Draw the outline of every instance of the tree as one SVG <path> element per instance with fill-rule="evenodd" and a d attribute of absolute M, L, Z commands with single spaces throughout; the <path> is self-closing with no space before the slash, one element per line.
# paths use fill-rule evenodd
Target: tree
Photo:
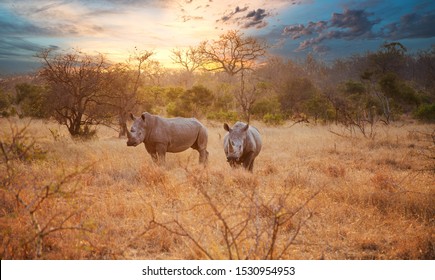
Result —
<path fill-rule="evenodd" d="M 47 97 L 48 99 L 47 89 L 43 86 L 30 84 L 28 83 L 23 83 L 16 85 L 16 102 L 21 108 L 22 115 L 25 116 L 37 118 L 42 118 L 47 117 L 50 113 L 48 107 L 49 107 Z"/>
<path fill-rule="evenodd" d="M 250 116 L 250 112 L 249 110 L 252 106 L 253 101 L 251 97 L 253 96 L 254 89 L 245 90 L 245 70 L 253 70 L 256 60 L 265 55 L 267 47 L 265 43 L 258 40 L 252 37 L 245 37 L 237 31 L 231 30 L 220 36 L 219 40 L 213 41 L 211 42 L 205 41 L 201 43 L 199 49 L 203 56 L 205 69 L 212 71 L 223 71 L 232 77 L 240 73 L 240 90 L 235 94 L 246 120 L 249 122 Z"/>
<path fill-rule="evenodd" d="M 245 37 L 237 31 L 231 30 L 220 36 L 219 40 L 210 42 L 206 41 L 201 43 L 199 49 L 203 56 L 204 60 L 204 66 L 207 70 L 214 71 L 224 70 L 229 75 L 233 76 L 244 70 L 252 69 L 256 60 L 265 55 L 267 47 L 266 44 L 252 37 Z"/>
<path fill-rule="evenodd" d="M 367 56 L 367 65 L 360 75 L 361 80 L 365 82 L 368 94 L 376 97 L 382 108 L 383 122 L 388 125 L 392 119 L 393 112 L 391 103 L 404 95 L 410 100 L 416 97 L 411 88 L 406 85 L 403 91 L 397 87 L 398 83 L 398 78 L 406 65 L 406 53 L 407 49 L 399 42 L 393 42 L 389 43 L 384 43 L 376 53 L 369 53 Z M 414 102 L 419 103 L 415 99 Z"/>
<path fill-rule="evenodd" d="M 111 81 L 112 85 L 111 84 L 112 97 L 110 101 L 111 105 L 114 106 L 118 116 L 119 137 L 123 137 L 127 135 L 127 121 L 129 118 L 129 114 L 139 102 L 138 94 L 138 90 L 144 78 L 144 72 L 146 74 L 150 58 L 154 53 L 151 51 L 138 51 L 136 47 L 134 53 L 129 58 L 128 62 L 115 65 L 109 70 L 112 77 Z"/>
<path fill-rule="evenodd" d="M 376 114 L 377 116 L 376 108 L 378 108 L 377 100 L 369 92 L 366 88 L 363 83 L 349 80 L 337 86 L 337 89 L 333 89 L 325 92 L 325 96 L 334 108 L 335 110 L 335 114 L 336 122 L 342 124 L 353 134 L 358 130 L 364 137 L 371 138 L 375 137 L 376 133 L 375 129 L 375 125 L 377 121 Z"/>
<path fill-rule="evenodd" d="M 173 49 L 172 52 L 173 55 L 170 57 L 173 61 L 174 63 L 179 64 L 184 68 L 187 72 L 192 73 L 202 65 L 203 59 L 203 53 L 201 52 L 199 48 L 197 48 L 190 46 L 192 47 L 190 47 L 186 49 Z"/>
<path fill-rule="evenodd" d="M 329 70 L 325 63 L 319 60 L 316 60 L 314 56 L 310 52 L 306 57 L 303 67 L 305 72 L 308 77 L 318 85 L 323 86 L 324 84 Z"/>
<path fill-rule="evenodd" d="M 2 88 L 0 88 L 0 115 L 3 116 L 7 116 L 9 115 L 9 111 L 11 104 L 11 99 L 9 95 L 5 92 L 4 92 Z"/>
<path fill-rule="evenodd" d="M 405 82 L 400 80 L 396 74 L 392 73 L 389 73 L 382 76 L 378 83 L 382 92 L 384 93 L 386 97 L 390 98 L 395 101 L 396 105 L 398 105 L 407 111 L 414 109 L 420 104 L 420 100 L 416 93 L 414 89 Z"/>
<path fill-rule="evenodd" d="M 107 73 L 109 66 L 104 56 L 101 54 L 94 56 L 89 55 L 76 50 L 70 53 L 62 54 L 53 54 L 53 49 L 46 49 L 36 55 L 42 60 L 44 65 L 40 71 L 40 75 L 47 83 L 50 89 L 49 103 L 53 110 L 53 114 L 56 120 L 61 124 L 67 126 L 69 133 L 73 136 L 87 136 L 91 133 L 90 126 L 100 123 L 105 118 L 105 114 L 99 110 L 103 103 L 103 97 L 107 96 L 105 92 L 106 86 L 108 82 Z"/>
<path fill-rule="evenodd" d="M 302 113 L 303 107 L 304 102 L 308 100 L 314 96 L 317 90 L 309 78 L 295 78 L 285 82 L 283 85 L 284 89 L 280 95 L 279 98 L 281 105 L 282 110 L 285 114 L 290 115 L 296 113 Z"/>
<path fill-rule="evenodd" d="M 331 120 L 333 117 L 331 113 L 332 113 L 332 109 L 333 109 L 331 105 L 323 94 L 317 93 L 304 103 L 304 110 L 308 116 L 314 118 L 314 122 L 316 123 L 320 119 L 326 120 L 324 121 Z"/>
<path fill-rule="evenodd" d="M 377 75 L 381 76 L 390 72 L 399 73 L 405 65 L 405 55 L 407 50 L 401 43 L 397 42 L 392 42 L 390 43 L 384 43 L 376 53 L 369 54 L 368 57 L 372 68 Z"/>
<path fill-rule="evenodd" d="M 184 73 L 180 73 L 184 84 L 185 88 L 189 88 L 193 85 L 194 77 L 194 73 L 198 68 L 202 66 L 203 62 L 203 55 L 199 48 L 200 47 L 195 47 L 189 46 L 191 47 L 185 49 L 181 49 L 177 48 L 172 50 L 172 54 L 170 57 L 174 63 L 179 64 L 185 69 Z"/>
<path fill-rule="evenodd" d="M 179 95 L 175 101 L 171 103 L 172 105 L 168 106 L 168 113 L 175 116 L 189 117 L 191 116 L 200 117 L 205 114 L 208 108 L 212 105 L 214 97 L 211 91 L 203 86 L 199 85 L 194 87 L 191 89 L 187 90 L 182 94 Z"/>
<path fill-rule="evenodd" d="M 264 84 L 260 83 L 256 77 L 250 73 L 246 73 L 243 71 L 240 73 L 241 77 L 240 76 L 241 83 L 240 90 L 236 92 L 235 97 L 241 109 L 242 113 L 244 119 L 249 123 L 251 115 L 253 112 L 254 106 L 261 92 L 265 91 Z M 248 83 L 245 83 L 247 79 Z"/>
<path fill-rule="evenodd" d="M 424 51 L 420 51 L 417 55 L 415 63 L 416 64 L 415 69 L 416 70 L 415 79 L 418 84 L 422 86 L 422 89 L 430 95 L 429 102 L 435 102 L 435 79 L 432 77 L 435 77 L 435 45 L 432 45 L 431 49 L 429 49 Z"/>

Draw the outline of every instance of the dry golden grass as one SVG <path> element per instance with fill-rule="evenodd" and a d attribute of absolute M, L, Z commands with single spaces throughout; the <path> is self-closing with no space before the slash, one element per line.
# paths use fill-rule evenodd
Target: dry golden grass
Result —
<path fill-rule="evenodd" d="M 0 253 L 2 259 L 44 258 L 49 259 L 322 259 L 435 259 L 434 239 L 435 189 L 433 126 L 410 124 L 400 127 L 378 127 L 376 139 L 367 139 L 358 136 L 344 137 L 331 133 L 341 128 L 300 124 L 294 126 L 272 127 L 256 124 L 263 136 L 263 149 L 255 163 L 253 174 L 240 169 L 232 170 L 226 162 L 222 146 L 222 138 L 225 132 L 219 123 L 204 122 L 209 130 L 209 165 L 205 168 L 197 164 L 198 152 L 191 150 L 178 154 L 168 154 L 166 167 L 155 166 L 143 146 L 132 148 L 126 146 L 126 140 L 116 138 L 116 132 L 104 127 L 99 128 L 97 139 L 83 142 L 71 140 L 64 128 L 52 123 L 33 121 L 27 130 L 46 154 L 40 159 L 3 164 L 0 170 L 2 178 L 0 213 L 1 246 Z M 32 201 L 44 186 L 60 185 L 62 190 L 43 200 L 37 208 L 23 207 L 17 200 Z M 10 122 L 0 119 L 3 142 L 9 132 Z M 42 242 L 41 252 L 37 252 L 37 240 Z M 36 230 L 32 217 L 42 229 Z M 19 127 L 26 121 L 14 120 Z M 29 208 L 37 209 L 31 214 Z"/>

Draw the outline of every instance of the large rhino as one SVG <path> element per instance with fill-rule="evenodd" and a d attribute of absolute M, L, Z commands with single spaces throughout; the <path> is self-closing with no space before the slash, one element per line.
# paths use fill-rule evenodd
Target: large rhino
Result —
<path fill-rule="evenodd" d="M 166 152 L 175 153 L 184 151 L 189 148 L 193 148 L 199 152 L 199 162 L 203 164 L 207 164 L 208 154 L 207 148 L 208 136 L 206 127 L 200 123 L 196 118 L 165 118 L 145 112 L 140 117 L 136 117 L 132 114 L 130 115 L 133 121 L 131 130 L 127 132 L 128 137 L 127 146 L 136 146 L 143 142 L 147 151 L 155 162 L 164 164 Z"/>
<path fill-rule="evenodd" d="M 224 136 L 224 150 L 228 161 L 231 166 L 234 167 L 237 165 L 243 164 L 244 168 L 252 172 L 253 168 L 254 161 L 260 152 L 262 147 L 262 142 L 260 134 L 258 130 L 254 127 L 249 125 L 242 122 L 238 122 L 234 124 L 233 128 L 230 128 L 226 122 L 224 125 L 224 129 L 229 132 Z"/>

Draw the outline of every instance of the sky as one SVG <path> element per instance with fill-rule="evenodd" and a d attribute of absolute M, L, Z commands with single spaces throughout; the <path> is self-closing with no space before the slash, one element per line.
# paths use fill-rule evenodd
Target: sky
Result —
<path fill-rule="evenodd" d="M 249 0 L 68 0 L 0 0 L 0 75 L 16 74 L 36 71 L 41 65 L 41 61 L 34 56 L 43 49 L 50 48 L 65 52 L 75 49 L 91 54 L 101 53 L 114 62 L 125 62 L 135 49 L 153 51 L 153 58 L 167 67 L 174 67 L 169 56 L 173 48 L 184 48 L 198 45 L 201 41 L 218 39 L 219 36 L 229 30 L 239 30 L 245 36 L 253 36 L 266 41 L 270 47 L 269 53 L 291 59 L 302 59 L 310 53 L 327 62 L 357 54 L 375 51 L 385 42 L 401 42 L 412 53 L 431 48 L 435 43 L 435 1 L 431 0 L 275 0 L 271 1 Z"/>

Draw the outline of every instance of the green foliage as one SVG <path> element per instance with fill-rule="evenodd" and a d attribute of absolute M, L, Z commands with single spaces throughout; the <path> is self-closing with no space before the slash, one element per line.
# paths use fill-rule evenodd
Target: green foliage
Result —
<path fill-rule="evenodd" d="M 271 113 L 267 113 L 263 116 L 263 120 L 266 124 L 271 125 L 282 125 L 284 122 L 284 117 L 282 114 L 278 113 L 277 114 Z"/>
<path fill-rule="evenodd" d="M 279 97 L 279 101 L 281 105 L 282 112 L 290 116 L 293 113 L 297 113 L 302 112 L 303 108 L 302 109 L 303 102 L 311 98 L 315 95 L 316 89 L 314 85 L 310 79 L 303 77 L 305 78 L 297 78 L 287 82 L 284 90 Z"/>
<path fill-rule="evenodd" d="M 344 87 L 344 91 L 348 94 L 359 94 L 357 95 L 364 94 L 366 91 L 364 85 L 361 83 L 350 80 L 350 81 L 345 82 Z"/>
<path fill-rule="evenodd" d="M 6 93 L 0 88 L 0 115 L 4 117 L 6 117 L 10 115 L 10 112 L 11 100 L 10 96 Z"/>
<path fill-rule="evenodd" d="M 271 98 L 273 99 L 265 99 L 261 100 L 254 104 L 252 111 L 252 114 L 259 118 L 263 118 L 266 114 L 276 114 L 280 113 L 280 105 L 279 101 L 275 98 Z"/>
<path fill-rule="evenodd" d="M 224 111 L 220 110 L 220 111 L 211 112 L 206 115 L 207 119 L 214 120 L 221 122 L 228 122 L 235 123 L 239 118 L 237 112 L 233 111 Z"/>
<path fill-rule="evenodd" d="M 426 122 L 434 123 L 435 121 L 435 104 L 422 104 L 415 110 L 414 115 L 414 116 L 419 120 Z"/>
<path fill-rule="evenodd" d="M 315 94 L 313 97 L 308 100 L 304 102 L 304 110 L 306 113 L 308 117 L 314 118 L 315 122 L 320 119 L 323 120 L 330 120 L 334 119 L 334 111 L 332 105 L 323 95 L 319 94 Z"/>
<path fill-rule="evenodd" d="M 182 106 L 181 106 L 179 101 L 177 100 L 178 101 L 170 102 L 168 103 L 166 107 L 166 111 L 169 116 L 180 116 L 184 115 L 184 112 L 182 110 Z"/>
<path fill-rule="evenodd" d="M 340 123 L 347 127 L 351 133 L 359 131 L 366 137 L 374 137 L 375 133 L 374 129 L 374 124 L 377 120 L 377 112 L 376 108 L 380 107 L 376 99 L 375 95 L 371 94 L 361 83 L 355 82 L 350 80 L 342 84 L 338 87 L 339 91 L 335 95 L 329 94 L 328 99 L 336 112 L 333 114 L 331 109 L 326 109 L 325 113 L 328 117 L 330 116 L 335 118 L 335 121 Z"/>
<path fill-rule="evenodd" d="M 170 116 L 184 116 L 188 114 L 184 109 L 185 109 L 182 103 L 181 98 L 185 92 L 185 89 L 181 87 L 171 87 L 166 89 L 166 107 L 165 105 L 166 113 Z"/>
<path fill-rule="evenodd" d="M 48 103 L 48 94 L 46 88 L 42 86 L 25 83 L 22 83 L 15 86 L 17 94 L 16 99 L 16 104 L 20 105 L 23 117 L 27 117 L 42 118 L 47 117 L 50 115 Z"/>
<path fill-rule="evenodd" d="M 403 81 L 399 79 L 397 75 L 393 73 L 388 73 L 384 75 L 379 81 L 379 85 L 382 91 L 386 96 L 391 98 L 403 107 L 406 108 L 410 105 L 414 107 L 420 105 L 420 100 L 417 94 L 413 88 Z"/>
<path fill-rule="evenodd" d="M 171 87 L 167 89 L 166 94 L 166 99 L 169 100 L 174 100 L 180 98 L 180 96 L 182 96 L 185 90 L 181 87 Z"/>
<path fill-rule="evenodd" d="M 218 111 L 229 111 L 233 109 L 233 105 L 235 104 L 235 100 L 234 95 L 228 92 L 227 92 L 222 93 L 221 91 L 220 95 L 215 96 L 212 106 L 212 110 L 217 112 Z"/>
<path fill-rule="evenodd" d="M 379 49 L 376 53 L 369 54 L 367 58 L 372 68 L 377 75 L 382 75 L 391 72 L 397 72 L 404 67 L 405 63 L 405 55 L 407 50 L 401 43 L 397 42 L 392 42 L 390 43 L 384 43 Z"/>
<path fill-rule="evenodd" d="M 196 106 L 200 109 L 205 109 L 211 105 L 213 100 L 213 95 L 211 91 L 205 87 L 200 85 L 196 86 L 195 86 L 191 89 L 186 91 L 185 95 L 183 97 L 186 101 L 190 102 Z"/>
<path fill-rule="evenodd" d="M 142 109 L 142 111 L 146 111 L 151 112 L 153 107 L 155 107 L 164 106 L 166 102 L 167 90 L 166 88 L 158 86 L 150 86 L 148 87 L 144 87 L 139 89 L 137 95 L 137 101 L 140 106 Z"/>
<path fill-rule="evenodd" d="M 173 116 L 190 117 L 194 116 L 196 117 L 200 117 L 204 115 L 209 107 L 212 105 L 213 99 L 213 95 L 211 91 L 203 86 L 195 86 L 191 89 L 187 90 L 174 101 L 170 102 L 167 106 L 167 113 Z"/>

